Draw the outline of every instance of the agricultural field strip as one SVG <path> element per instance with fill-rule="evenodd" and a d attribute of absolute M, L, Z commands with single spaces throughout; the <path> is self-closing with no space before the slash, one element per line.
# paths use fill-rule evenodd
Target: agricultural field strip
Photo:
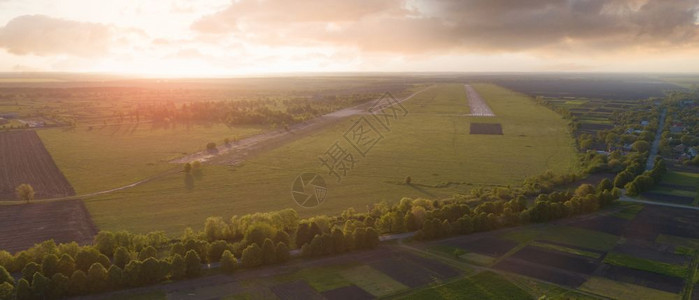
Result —
<path fill-rule="evenodd" d="M 464 86 L 467 97 L 468 105 L 469 103 L 470 113 L 466 115 L 468 116 L 495 117 L 495 115 L 485 101 L 471 85 L 465 84 Z"/>
<path fill-rule="evenodd" d="M 292 132 L 299 132 L 308 130 L 319 129 L 339 119 L 342 119 L 356 115 L 367 114 L 367 109 L 375 102 L 372 101 L 352 107 L 346 108 L 326 114 L 309 121 L 291 126 L 288 130 L 279 130 L 263 133 L 246 138 L 230 146 L 223 145 L 217 147 L 216 151 L 209 151 L 205 150 L 170 161 L 175 164 L 180 164 L 192 162 L 198 160 L 204 162 L 208 161 L 217 156 L 221 156 L 230 152 L 241 152 L 252 148 L 261 143 L 273 142 L 282 139 L 287 136 Z M 401 103 L 408 100 L 428 89 L 432 88 L 435 85 L 431 85 L 417 91 L 397 102 Z"/>
<path fill-rule="evenodd" d="M 33 187 L 35 192 L 35 198 L 49 198 L 59 196 L 70 196 L 75 194 L 72 187 L 57 166 L 36 133 L 32 131 L 21 131 L 17 132 L 6 132 L 0 133 L 0 199 L 7 200 L 14 198 L 14 190 L 19 184 L 28 183 Z"/>

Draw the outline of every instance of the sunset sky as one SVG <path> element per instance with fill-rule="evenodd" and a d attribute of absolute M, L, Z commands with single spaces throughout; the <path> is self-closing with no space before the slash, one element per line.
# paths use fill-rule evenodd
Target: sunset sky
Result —
<path fill-rule="evenodd" d="M 0 72 L 107 72 L 153 76 L 216 76 L 302 72 L 478 72 L 482 71 L 551 72 L 699 72 L 699 0 L 368 0 L 196 0 L 111 1 L 101 0 L 0 0 Z"/>

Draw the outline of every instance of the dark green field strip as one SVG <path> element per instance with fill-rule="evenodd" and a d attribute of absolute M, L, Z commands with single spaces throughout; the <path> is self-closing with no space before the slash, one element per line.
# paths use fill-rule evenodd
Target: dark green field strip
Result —
<path fill-rule="evenodd" d="M 533 297 L 529 294 L 498 274 L 489 271 L 485 271 L 471 277 L 459 279 L 445 284 L 430 287 L 418 290 L 408 294 L 397 296 L 398 299 L 496 299 L 533 299 Z"/>

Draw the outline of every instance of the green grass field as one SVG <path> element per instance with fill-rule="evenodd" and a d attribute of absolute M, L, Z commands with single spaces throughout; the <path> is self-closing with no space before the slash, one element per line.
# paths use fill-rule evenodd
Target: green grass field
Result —
<path fill-rule="evenodd" d="M 670 264 L 636 257 L 618 253 L 608 253 L 603 261 L 609 264 L 622 266 L 666 275 L 683 278 L 687 277 L 688 271 L 688 266 Z"/>
<path fill-rule="evenodd" d="M 355 116 L 273 150 L 258 155 L 238 166 L 205 165 L 203 179 L 195 181 L 192 190 L 185 187 L 183 174 L 174 174 L 128 190 L 86 199 L 87 207 L 99 228 L 109 230 L 125 229 L 140 232 L 159 230 L 178 235 L 185 226 L 200 228 L 207 216 L 229 216 L 295 207 L 302 216 L 337 213 L 349 207 L 364 211 L 366 206 L 383 200 L 396 201 L 403 197 L 443 198 L 458 193 L 467 193 L 476 185 L 518 185 L 525 177 L 538 174 L 548 169 L 558 173 L 569 172 L 574 165 L 575 151 L 565 122 L 559 115 L 535 103 L 528 97 L 493 85 L 479 84 L 473 85 L 490 105 L 497 117 L 467 117 L 468 110 L 463 84 L 436 86 L 403 103 L 409 114 L 391 123 L 390 132 L 382 131 L 384 138 L 363 157 L 354 151 L 355 163 L 340 183 L 322 167 L 318 158 L 337 142 L 348 151 L 353 151 L 342 135 L 360 118 Z M 181 154 L 199 149 L 209 140 L 221 140 L 227 135 L 253 133 L 253 129 L 228 133 L 226 127 L 189 133 L 181 131 L 155 136 L 147 131 L 135 141 L 126 135 L 113 139 L 110 134 L 82 132 L 41 132 L 42 137 L 61 168 L 80 193 L 114 187 L 169 168 L 164 162 Z M 298 207 L 291 197 L 291 186 L 296 176 L 305 172 L 322 173 L 329 187 L 325 204 L 311 209 Z M 469 122 L 502 123 L 504 135 L 469 135 Z M 412 185 L 404 185 L 405 176 L 412 176 Z M 84 150 L 72 152 L 77 147 Z M 128 145 L 140 145 L 137 149 Z"/>
<path fill-rule="evenodd" d="M 398 298 L 421 299 L 533 299 L 533 296 L 529 294 L 503 277 L 495 273 L 489 271 L 485 271 L 471 277 L 459 279 L 442 285 L 433 286 L 415 291 L 407 295 L 402 295 Z"/>
<path fill-rule="evenodd" d="M 619 237 L 611 234 L 574 227 L 558 225 L 551 225 L 547 224 L 539 227 L 529 227 L 514 231 L 504 233 L 501 237 L 520 242 L 527 242 L 535 239 L 556 242 L 579 247 L 603 251 L 607 251 L 613 248 L 616 244 Z"/>
<path fill-rule="evenodd" d="M 108 126 L 103 128 L 96 126 L 91 131 L 84 127 L 79 127 L 73 130 L 67 130 L 62 128 L 39 130 L 37 132 L 56 163 L 78 194 L 82 194 L 120 187 L 158 174 L 166 170 L 179 167 L 167 162 L 183 155 L 203 150 L 208 142 L 222 144 L 224 138 L 248 136 L 261 132 L 261 129 L 252 127 L 230 128 L 223 125 L 205 126 L 193 126 L 190 130 L 182 126 L 168 129 L 154 128 L 149 124 L 136 125 Z"/>
<path fill-rule="evenodd" d="M 599 277 L 592 277 L 578 289 L 594 293 L 615 299 L 626 299 L 630 300 L 641 299 L 649 299 L 658 300 L 665 299 L 670 300 L 679 299 L 678 295 L 676 294 L 649 288 L 637 285 L 615 281 Z"/>

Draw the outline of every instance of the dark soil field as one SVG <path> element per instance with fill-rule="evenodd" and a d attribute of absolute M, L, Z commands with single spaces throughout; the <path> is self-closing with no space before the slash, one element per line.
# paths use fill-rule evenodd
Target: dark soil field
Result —
<path fill-rule="evenodd" d="M 417 265 L 408 261 L 402 259 L 390 257 L 377 261 L 371 263 L 370 265 L 374 268 L 384 273 L 399 282 L 411 288 L 422 286 L 427 284 L 433 282 L 432 275 L 424 269 Z"/>
<path fill-rule="evenodd" d="M 497 123 L 471 123 L 470 126 L 470 134 L 474 134 L 495 135 L 502 135 L 503 133 L 501 124 Z"/>
<path fill-rule="evenodd" d="M 659 183 L 658 182 L 657 187 L 662 187 L 666 188 L 673 189 L 688 191 L 693 192 L 697 190 L 697 188 L 693 186 L 682 185 L 665 183 Z"/>
<path fill-rule="evenodd" d="M 460 248 L 470 252 L 496 257 L 501 256 L 506 253 L 511 249 L 518 245 L 516 242 L 506 240 L 493 237 L 484 237 L 476 240 L 465 238 L 457 238 L 444 241 L 440 244 L 445 244 L 454 247 Z"/>
<path fill-rule="evenodd" d="M 592 219 L 583 219 L 570 224 L 568 225 L 583 228 L 607 233 L 615 235 L 621 235 L 625 230 L 628 220 L 620 218 L 608 216 L 602 216 Z"/>
<path fill-rule="evenodd" d="M 353 300 L 374 299 L 375 297 L 367 292 L 360 288 L 355 285 L 348 286 L 342 287 L 328 291 L 322 293 L 323 296 L 328 299 L 347 300 Z"/>
<path fill-rule="evenodd" d="M 693 203 L 694 199 L 691 197 L 673 195 L 657 193 L 653 192 L 646 192 L 641 194 L 643 197 L 653 201 L 664 202 L 668 203 L 686 205 L 690 205 Z"/>
<path fill-rule="evenodd" d="M 645 207 L 628 226 L 625 237 L 645 240 L 653 242 L 659 233 L 690 238 L 699 238 L 699 231 L 695 230 L 699 227 L 699 211 L 656 206 L 654 207 Z"/>
<path fill-rule="evenodd" d="M 576 288 L 586 281 L 585 277 L 579 274 L 568 272 L 555 268 L 549 267 L 534 263 L 529 262 L 514 258 L 507 258 L 494 266 L 494 268 L 546 281 L 569 287 Z"/>
<path fill-rule="evenodd" d="M 586 257 L 535 247 L 527 246 L 511 256 L 510 257 L 538 264 L 557 268 L 562 270 L 589 275 L 593 273 L 597 267 L 598 260 Z"/>
<path fill-rule="evenodd" d="M 400 258 L 415 264 L 432 272 L 436 274 L 436 277 L 442 279 L 446 279 L 458 276 L 461 273 L 448 265 L 442 263 L 438 261 L 411 254 L 406 252 L 399 255 Z"/>
<path fill-rule="evenodd" d="M 634 269 L 620 266 L 606 265 L 606 263 L 601 271 L 601 276 L 617 281 L 635 284 L 644 286 L 673 293 L 678 293 L 683 289 L 684 279 L 636 269 Z"/>
<path fill-rule="evenodd" d="M 89 214 L 81 200 L 68 200 L 44 203 L 34 203 L 22 205 L 0 205 L 0 249 L 14 252 L 26 249 L 37 243 L 53 238 L 56 243 L 62 243 L 74 241 L 83 244 L 91 242 L 98 230 L 91 220 Z"/>
<path fill-rule="evenodd" d="M 36 133 L 32 131 L 12 131 L 10 132 L 0 132 L 0 200 L 16 199 L 15 189 L 18 185 L 28 183 L 33 187 L 36 199 L 70 196 L 75 194 L 74 190 L 56 165 Z"/>
<path fill-rule="evenodd" d="M 281 299 L 325 299 L 321 295 L 316 292 L 308 283 L 302 280 L 299 280 L 290 282 L 277 285 L 270 288 L 275 295 Z"/>

